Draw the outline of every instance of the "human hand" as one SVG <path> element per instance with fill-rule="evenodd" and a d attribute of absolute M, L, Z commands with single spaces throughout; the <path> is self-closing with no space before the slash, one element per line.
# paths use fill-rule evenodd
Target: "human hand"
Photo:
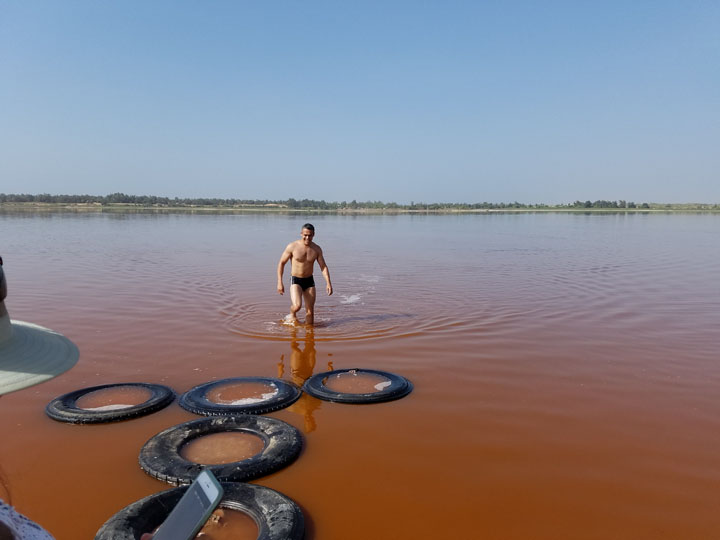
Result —
<path fill-rule="evenodd" d="M 333 294 L 333 290 L 332 285 L 328 284 L 327 285 L 326 290 L 328 295 L 332 295 Z"/>
<path fill-rule="evenodd" d="M 281 283 L 279 283 L 277 287 L 277 292 L 281 295 L 285 294 L 284 293 L 284 285 Z"/>

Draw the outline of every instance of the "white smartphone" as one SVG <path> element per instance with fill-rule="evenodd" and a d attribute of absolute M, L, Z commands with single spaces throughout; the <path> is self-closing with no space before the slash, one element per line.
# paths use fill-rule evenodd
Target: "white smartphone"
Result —
<path fill-rule="evenodd" d="M 192 540 L 203 526 L 219 503 L 223 495 L 223 488 L 210 470 L 204 469 L 196 478 L 162 524 L 153 535 L 153 540 Z"/>

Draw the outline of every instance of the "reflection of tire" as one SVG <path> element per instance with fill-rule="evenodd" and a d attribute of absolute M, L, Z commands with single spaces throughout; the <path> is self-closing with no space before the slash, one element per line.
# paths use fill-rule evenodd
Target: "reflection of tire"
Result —
<path fill-rule="evenodd" d="M 250 414 L 263 414 L 284 408 L 295 402 L 301 396 L 301 390 L 293 384 L 276 378 L 252 377 L 237 377 L 224 379 L 207 383 L 194 387 L 180 397 L 179 404 L 188 411 L 206 416 L 219 415 Z M 210 401 L 207 396 L 208 392 L 217 387 L 235 383 L 259 383 L 273 386 L 278 390 L 271 397 L 255 403 L 239 404 L 223 404 Z"/>
<path fill-rule="evenodd" d="M 296 428 L 278 419 L 252 415 L 241 415 L 234 417 L 213 417 L 187 422 L 167 429 L 148 440 L 141 450 L 139 457 L 140 466 L 149 474 L 158 479 L 175 485 L 188 484 L 196 477 L 203 468 L 209 469 L 221 481 L 243 481 L 268 474 L 286 466 L 297 458 L 302 448 L 302 437 Z M 186 459 L 180 455 L 181 447 L 194 439 L 210 434 L 233 431 L 249 433 L 262 439 L 264 443 L 263 450 L 250 458 L 225 464 L 200 464 Z"/>
<path fill-rule="evenodd" d="M 224 495 L 219 507 L 245 512 L 250 515 L 258 526 L 259 531 L 258 540 L 302 540 L 304 532 L 304 517 L 296 503 L 284 495 L 268 488 L 252 484 L 223 482 Z M 184 486 L 151 495 L 127 506 L 108 520 L 97 533 L 94 540 L 137 540 L 144 532 L 151 532 L 162 523 L 188 487 Z"/>
<path fill-rule="evenodd" d="M 118 421 L 139 417 L 155 412 L 167 406 L 174 400 L 175 394 L 173 390 L 164 385 L 144 383 L 117 383 L 101 385 L 77 390 L 60 396 L 52 400 L 46 407 L 46 414 L 52 419 L 63 422 L 82 424 L 87 423 L 98 423 Z M 146 401 L 140 404 L 113 410 L 90 410 L 77 407 L 76 403 L 78 399 L 87 394 L 95 391 L 115 387 L 135 387 L 147 389 L 151 392 L 151 397 Z"/>
<path fill-rule="evenodd" d="M 341 369 L 317 374 L 309 378 L 303 386 L 303 390 L 314 397 L 327 401 L 358 404 L 369 403 L 375 403 L 394 400 L 404 397 L 412 391 L 413 387 L 409 380 L 399 375 L 387 372 L 368 369 Z M 325 380 L 330 376 L 342 374 L 350 372 L 354 372 L 384 377 L 390 381 L 389 385 L 377 392 L 365 393 L 346 393 L 333 391 L 325 385 Z"/>

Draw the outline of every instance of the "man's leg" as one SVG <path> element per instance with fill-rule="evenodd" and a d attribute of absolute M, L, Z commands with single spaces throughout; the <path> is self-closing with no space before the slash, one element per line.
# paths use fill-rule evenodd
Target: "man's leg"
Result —
<path fill-rule="evenodd" d="M 313 286 L 303 291 L 302 295 L 305 301 L 306 319 L 306 324 L 314 325 L 314 308 L 316 297 L 316 287 Z"/>
<path fill-rule="evenodd" d="M 290 287 L 291 305 L 289 317 L 291 322 L 298 322 L 297 316 L 297 312 L 301 309 L 302 305 L 303 292 L 301 286 L 293 283 Z"/>

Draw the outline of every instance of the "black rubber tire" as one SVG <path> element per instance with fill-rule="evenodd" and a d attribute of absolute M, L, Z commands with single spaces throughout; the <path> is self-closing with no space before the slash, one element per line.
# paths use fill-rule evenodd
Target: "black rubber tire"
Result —
<path fill-rule="evenodd" d="M 224 495 L 219 507 L 246 512 L 255 520 L 259 530 L 258 540 L 301 540 L 304 536 L 304 516 L 296 503 L 286 496 L 269 488 L 252 484 L 223 482 Z M 95 540 L 138 540 L 143 533 L 151 532 L 164 521 L 186 490 L 187 485 L 151 495 L 129 505 L 110 518 L 96 534 Z"/>
<path fill-rule="evenodd" d="M 46 413 L 50 418 L 62 422 L 80 424 L 102 423 L 120 421 L 140 417 L 157 411 L 169 405 L 175 398 L 175 392 L 170 388 L 163 385 L 147 383 L 114 383 L 85 388 L 73 391 L 60 396 L 49 402 L 45 409 Z M 122 409 L 105 411 L 96 411 L 88 410 L 77 407 L 76 403 L 79 398 L 91 392 L 113 387 L 125 387 L 123 386 L 140 387 L 150 390 L 152 394 L 148 400 L 140 404 Z"/>
<path fill-rule="evenodd" d="M 304 391 L 312 396 L 325 401 L 358 404 L 379 403 L 399 399 L 409 394 L 414 387 L 409 380 L 399 375 L 387 372 L 369 369 L 353 368 L 355 369 L 341 369 L 317 374 L 307 379 L 303 387 Z M 330 376 L 345 373 L 352 371 L 382 376 L 390 380 L 391 384 L 380 391 L 369 393 L 344 393 L 334 391 L 326 387 L 324 381 Z"/>
<path fill-rule="evenodd" d="M 233 417 L 228 416 L 205 418 L 184 423 L 167 429 L 156 435 L 146 442 L 139 455 L 140 466 L 150 475 L 160 480 L 176 485 L 190 484 L 203 468 L 209 469 L 221 481 L 235 482 L 248 480 L 268 474 L 287 466 L 297 458 L 302 448 L 302 436 L 296 428 L 278 419 L 253 415 L 241 415 Z M 251 433 L 263 439 L 265 446 L 261 452 L 245 460 L 223 464 L 201 464 L 190 461 L 179 455 L 182 446 L 194 439 L 206 435 L 229 431 L 239 431 Z"/>
<path fill-rule="evenodd" d="M 292 383 L 276 378 L 254 377 L 237 377 L 235 378 L 228 378 L 199 385 L 193 388 L 180 396 L 179 403 L 183 408 L 193 413 L 207 416 L 245 414 L 262 414 L 278 410 L 286 407 L 298 400 L 302 393 L 300 389 Z M 235 405 L 219 404 L 209 400 L 206 394 L 215 387 L 238 382 L 253 382 L 276 385 L 278 392 L 271 398 L 257 403 L 242 405 Z"/>

